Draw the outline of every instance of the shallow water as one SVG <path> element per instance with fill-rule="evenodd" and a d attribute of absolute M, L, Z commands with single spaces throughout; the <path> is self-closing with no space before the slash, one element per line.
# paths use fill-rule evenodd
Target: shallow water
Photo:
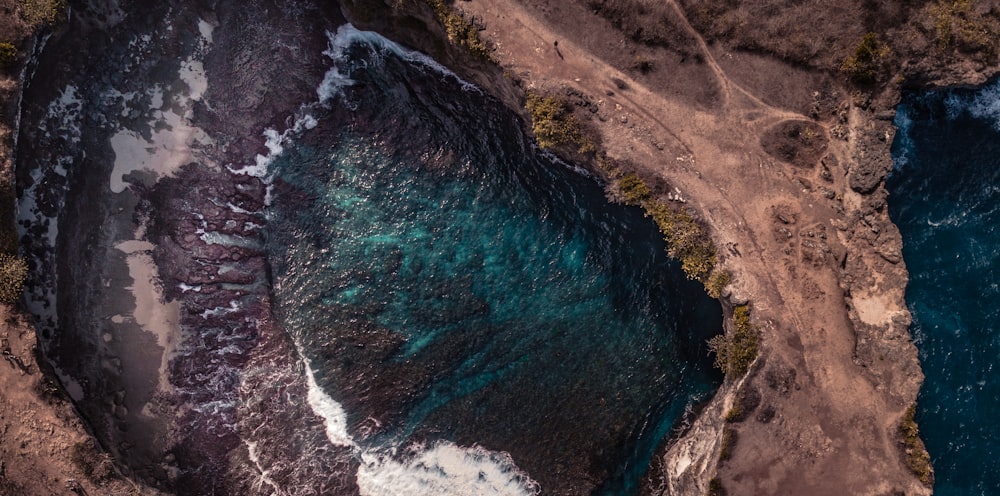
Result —
<path fill-rule="evenodd" d="M 896 122 L 900 129 L 893 146 L 896 168 L 888 181 L 890 214 L 903 234 L 905 260 L 911 275 L 906 297 L 914 318 L 913 332 L 926 378 L 919 400 L 917 419 L 936 471 L 935 495 L 990 495 L 1000 493 L 1000 471 L 995 470 L 1000 448 L 1000 369 L 1000 311 L 995 303 L 1000 295 L 997 277 L 1000 266 L 1000 131 L 1000 82 L 976 91 L 959 91 L 907 97 L 900 107 Z"/>
<path fill-rule="evenodd" d="M 634 493 L 654 449 L 694 401 L 707 399 L 721 378 L 711 369 L 704 342 L 721 328 L 720 308 L 667 257 L 658 231 L 639 209 L 609 204 L 597 181 L 531 146 L 513 115 L 493 100 L 418 57 L 372 35 L 343 31 L 333 41 L 334 74 L 327 78 L 332 109 L 312 113 L 319 125 L 285 148 L 271 166 L 276 175 L 269 238 L 279 316 L 303 350 L 320 386 L 347 411 L 349 435 L 372 457 L 419 442 L 433 447 L 444 441 L 511 453 L 514 463 L 545 488 L 588 486 L 568 479 L 586 474 L 608 494 Z"/>

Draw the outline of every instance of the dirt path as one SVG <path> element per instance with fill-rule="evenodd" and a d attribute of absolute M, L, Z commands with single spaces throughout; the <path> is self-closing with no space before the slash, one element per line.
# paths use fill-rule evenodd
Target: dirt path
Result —
<path fill-rule="evenodd" d="M 733 301 L 750 300 L 754 315 L 763 328 L 762 363 L 744 386 L 759 391 L 772 418 L 733 425 L 739 437 L 731 458 L 716 472 L 732 494 L 887 494 L 900 488 L 908 494 L 928 494 L 904 466 L 896 440 L 896 425 L 916 390 L 887 392 L 896 385 L 882 383 L 855 362 L 856 339 L 850 311 L 846 306 L 839 267 L 855 241 L 839 227 L 862 202 L 848 186 L 847 167 L 854 155 L 851 142 L 831 138 L 838 119 L 819 122 L 831 155 L 842 167 L 797 167 L 772 157 L 761 148 L 761 137 L 779 122 L 813 120 L 798 112 L 770 105 L 722 68 L 713 51 L 684 18 L 684 13 L 674 0 L 669 1 L 715 80 L 689 79 L 686 85 L 719 85 L 718 101 L 708 106 L 645 84 L 636 74 L 618 68 L 615 61 L 602 60 L 584 45 L 613 44 L 627 54 L 631 43 L 607 21 L 581 8 L 549 1 L 471 0 L 458 6 L 486 24 L 485 36 L 495 44 L 500 63 L 534 89 L 556 92 L 568 87 L 590 97 L 599 108 L 593 121 L 611 158 L 626 159 L 662 177 L 711 224 L 717 246 L 723 247 L 723 265 L 733 273 Z M 886 285 L 886 295 L 876 283 L 869 294 L 885 304 L 879 322 L 905 313 L 901 289 Z M 572 17 L 577 29 L 569 29 L 558 19 Z M 857 256 L 857 260 L 871 261 L 870 253 Z M 808 77 L 795 84 L 814 84 Z"/>

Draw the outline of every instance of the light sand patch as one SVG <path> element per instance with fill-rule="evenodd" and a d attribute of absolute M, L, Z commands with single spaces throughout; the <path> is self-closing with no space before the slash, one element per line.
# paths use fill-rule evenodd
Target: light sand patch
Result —
<path fill-rule="evenodd" d="M 879 295 L 855 295 L 852 300 L 859 317 L 863 322 L 873 325 L 881 325 L 890 323 L 892 314 L 888 309 L 896 306 L 887 301 L 887 297 Z"/>

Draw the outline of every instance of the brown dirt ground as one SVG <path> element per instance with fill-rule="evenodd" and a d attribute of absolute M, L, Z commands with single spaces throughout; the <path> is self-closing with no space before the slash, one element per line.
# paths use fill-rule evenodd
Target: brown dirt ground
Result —
<path fill-rule="evenodd" d="M 51 495 L 119 495 L 158 494 L 127 481 L 117 471 L 109 456 L 96 446 L 72 406 L 64 397 L 56 384 L 41 371 L 36 360 L 36 337 L 25 316 L 16 314 L 6 305 L 0 305 L 0 349 L 3 353 L 0 363 L 0 496 Z"/>
<path fill-rule="evenodd" d="M 730 494 L 930 494 L 903 463 L 897 427 L 905 410 L 915 399 L 922 377 L 908 332 L 909 316 L 902 297 L 907 273 L 897 253 L 901 242 L 884 209 L 884 189 L 863 197 L 850 188 L 850 177 L 863 161 L 883 165 L 894 130 L 889 122 L 876 120 L 869 100 L 855 95 L 835 71 L 824 72 L 737 48 L 754 46 L 741 37 L 734 44 L 710 43 L 688 23 L 689 13 L 674 0 L 656 3 L 660 18 L 675 34 L 664 42 L 639 43 L 585 2 L 545 0 L 469 0 L 455 5 L 482 25 L 501 65 L 530 89 L 545 92 L 582 94 L 598 107 L 589 120 L 610 157 L 637 166 L 641 173 L 662 177 L 709 223 L 724 265 L 735 277 L 727 293 L 731 302 L 750 301 L 755 321 L 762 327 L 762 354 L 742 386 L 761 392 L 763 406 L 746 421 L 729 425 L 738 435 L 729 461 L 706 464 L 694 485 L 669 484 L 648 491 L 694 494 L 716 475 Z M 819 63 L 840 60 L 865 30 L 860 26 L 802 56 L 819 56 Z M 737 385 L 727 384 L 704 415 L 714 415 L 715 437 L 700 449 L 718 453 L 724 405 L 729 405 Z M 669 472 L 663 479 L 682 479 L 689 455 L 672 450 L 657 462 Z M 880 346 L 881 356 L 871 361 L 860 349 L 856 329 L 862 328 Z M 855 227 L 861 217 L 867 218 L 875 237 Z"/>

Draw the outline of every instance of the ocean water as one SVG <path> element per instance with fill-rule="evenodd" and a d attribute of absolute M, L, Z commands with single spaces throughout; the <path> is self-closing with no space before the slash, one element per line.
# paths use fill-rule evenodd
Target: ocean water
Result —
<path fill-rule="evenodd" d="M 362 463 L 357 481 L 366 494 L 427 494 L 518 493 L 592 487 L 602 494 L 635 494 L 655 448 L 679 423 L 686 410 L 710 397 L 722 378 L 712 367 L 704 342 L 721 330 L 721 309 L 667 257 L 657 228 L 639 209 L 609 203 L 599 183 L 583 171 L 540 151 L 525 137 L 515 116 L 496 101 L 424 57 L 375 35 L 345 27 L 330 36 L 330 70 L 318 92 L 321 101 L 288 139 L 269 136 L 272 155 L 265 164 L 272 186 L 267 242 L 278 317 L 305 358 L 313 387 L 309 403 L 327 419 L 330 442 L 353 446 Z"/>
<path fill-rule="evenodd" d="M 893 145 L 896 168 L 888 180 L 890 215 L 902 232 L 905 258 L 912 278 L 905 295 L 914 317 L 913 332 L 927 379 L 920 394 L 917 417 L 936 472 L 935 494 L 944 496 L 1000 494 L 1000 473 L 997 462 L 1000 451 L 1000 333 L 1000 287 L 997 283 L 1000 269 L 1000 151 L 1000 81 L 980 89 L 907 96 L 898 111 L 896 124 L 901 128 Z"/>

